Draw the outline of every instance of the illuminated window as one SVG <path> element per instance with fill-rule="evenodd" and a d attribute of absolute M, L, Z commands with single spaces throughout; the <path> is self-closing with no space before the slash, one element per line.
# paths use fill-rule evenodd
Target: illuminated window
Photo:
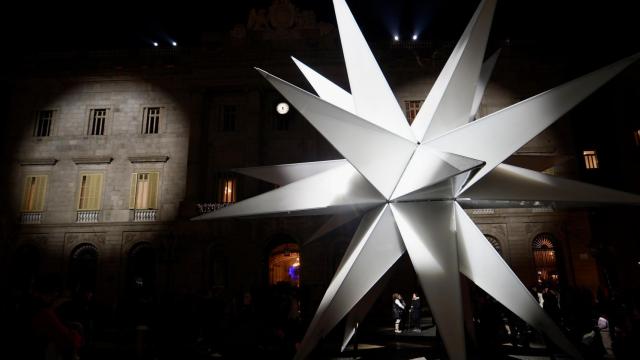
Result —
<path fill-rule="evenodd" d="M 232 132 L 236 130 L 236 126 L 237 108 L 235 105 L 223 105 L 221 109 L 221 131 L 226 132 Z"/>
<path fill-rule="evenodd" d="M 155 134 L 159 133 L 160 118 L 160 114 L 161 108 L 159 107 L 149 107 L 144 109 L 144 118 L 142 132 L 144 134 Z"/>
<path fill-rule="evenodd" d="M 417 115 L 423 102 L 424 101 L 418 100 L 409 100 L 405 101 L 405 106 L 406 116 L 409 123 L 411 125 Z"/>
<path fill-rule="evenodd" d="M 22 211 L 25 212 L 40 212 L 44 210 L 44 204 L 46 191 L 47 179 L 47 175 L 33 175 L 26 177 L 24 195 L 23 194 Z"/>
<path fill-rule="evenodd" d="M 633 133 L 635 142 L 637 146 L 640 146 L 640 129 L 633 131 Z"/>
<path fill-rule="evenodd" d="M 100 108 L 98 109 L 92 109 L 90 112 L 90 117 L 88 131 L 88 135 L 105 135 L 105 129 L 107 114 L 107 108 Z"/>
<path fill-rule="evenodd" d="M 77 210 L 100 210 L 101 206 L 102 189 L 103 179 L 103 174 L 99 173 L 84 174 L 81 174 L 78 192 L 78 197 Z"/>
<path fill-rule="evenodd" d="M 271 251 L 269 259 L 269 285 L 275 285 L 281 283 L 288 283 L 297 287 L 300 285 L 300 257 L 299 246 L 294 243 L 285 243 L 276 247 Z"/>
<path fill-rule="evenodd" d="M 559 278 L 557 267 L 557 260 L 555 248 L 555 240 L 551 234 L 545 233 L 536 236 L 532 243 L 532 247 L 534 262 L 536 270 L 538 284 L 558 284 Z"/>
<path fill-rule="evenodd" d="M 598 161 L 597 154 L 595 150 L 584 150 L 583 153 L 585 164 L 586 169 L 598 169 L 599 166 Z"/>
<path fill-rule="evenodd" d="M 231 176 L 224 175 L 219 178 L 218 183 L 218 202 L 225 203 L 232 203 L 236 201 L 236 179 Z"/>
<path fill-rule="evenodd" d="M 130 197 L 129 206 L 130 209 L 157 209 L 157 200 L 159 177 L 159 172 L 142 172 L 140 173 L 133 173 L 131 179 Z"/>
<path fill-rule="evenodd" d="M 37 115 L 33 136 L 40 137 L 50 136 L 53 119 L 53 115 L 54 111 L 52 110 L 46 110 L 42 111 L 39 111 Z"/>

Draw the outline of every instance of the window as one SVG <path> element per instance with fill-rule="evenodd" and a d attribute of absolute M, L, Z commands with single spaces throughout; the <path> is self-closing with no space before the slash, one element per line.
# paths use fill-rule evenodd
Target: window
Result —
<path fill-rule="evenodd" d="M 409 100 L 405 101 L 405 106 L 406 116 L 409 123 L 411 125 L 417 115 L 423 102 L 424 101 L 418 100 Z"/>
<path fill-rule="evenodd" d="M 103 178 L 103 174 L 99 173 L 81 174 L 80 179 L 77 210 L 99 210 L 101 207 L 101 202 Z"/>
<path fill-rule="evenodd" d="M 133 173 L 131 180 L 131 187 L 129 207 L 131 209 L 157 209 L 157 200 L 159 177 L 159 172 L 141 172 L 139 173 Z"/>
<path fill-rule="evenodd" d="M 51 129 L 53 120 L 53 116 L 54 110 L 45 110 L 43 111 L 39 111 L 37 115 L 34 131 L 33 135 L 37 137 L 43 137 L 51 135 Z"/>
<path fill-rule="evenodd" d="M 598 169 L 599 166 L 598 161 L 597 154 L 595 150 L 584 150 L 583 153 L 585 164 L 585 168 L 588 169 Z"/>
<path fill-rule="evenodd" d="M 47 175 L 33 175 L 31 176 L 27 176 L 25 183 L 25 187 L 22 206 L 22 212 L 40 212 L 44 210 L 44 205 L 47 181 Z"/>
<path fill-rule="evenodd" d="M 221 125 L 220 130 L 224 132 L 232 132 L 236 130 L 236 125 L 237 107 L 234 105 L 223 105 L 221 109 Z"/>
<path fill-rule="evenodd" d="M 637 146 L 640 146 L 640 129 L 633 131 L 633 133 L 635 142 Z"/>
<path fill-rule="evenodd" d="M 236 201 L 236 179 L 229 175 L 224 175 L 219 177 L 218 184 L 218 202 L 223 203 L 232 203 Z"/>
<path fill-rule="evenodd" d="M 160 118 L 160 114 L 161 108 L 159 107 L 148 107 L 144 109 L 144 116 L 142 132 L 144 134 L 155 134 L 159 133 Z"/>
<path fill-rule="evenodd" d="M 99 109 L 92 109 L 90 113 L 90 118 L 88 131 L 88 135 L 105 135 L 105 127 L 107 115 L 107 108 L 101 108 Z"/>

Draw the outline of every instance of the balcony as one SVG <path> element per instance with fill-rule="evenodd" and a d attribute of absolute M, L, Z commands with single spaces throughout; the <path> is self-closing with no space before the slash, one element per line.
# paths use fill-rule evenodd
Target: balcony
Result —
<path fill-rule="evenodd" d="M 150 222 L 157 221 L 158 215 L 158 210 L 156 209 L 134 209 L 130 212 L 132 212 L 132 220 L 135 222 Z"/>
<path fill-rule="evenodd" d="M 79 223 L 95 223 L 99 222 L 100 218 L 101 211 L 99 210 L 85 210 L 81 211 L 77 211 L 77 215 L 76 222 Z"/>
<path fill-rule="evenodd" d="M 42 223 L 43 213 L 41 212 L 22 212 L 20 218 L 20 223 L 23 224 L 40 224 Z"/>

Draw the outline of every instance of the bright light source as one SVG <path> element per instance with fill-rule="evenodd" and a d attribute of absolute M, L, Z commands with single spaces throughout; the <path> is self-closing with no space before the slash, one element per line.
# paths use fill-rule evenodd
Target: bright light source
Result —
<path fill-rule="evenodd" d="M 176 41 L 172 41 L 172 46 L 175 46 L 173 47 L 177 46 L 177 42 Z"/>
<path fill-rule="evenodd" d="M 415 33 L 412 37 L 412 40 L 415 40 L 413 41 L 417 40 L 418 37 Z"/>
<path fill-rule="evenodd" d="M 156 42 L 152 42 L 152 44 L 154 47 L 158 47 L 159 44 Z"/>
<path fill-rule="evenodd" d="M 395 40 L 393 41 L 399 41 L 399 36 L 398 35 L 394 35 L 393 39 Z"/>

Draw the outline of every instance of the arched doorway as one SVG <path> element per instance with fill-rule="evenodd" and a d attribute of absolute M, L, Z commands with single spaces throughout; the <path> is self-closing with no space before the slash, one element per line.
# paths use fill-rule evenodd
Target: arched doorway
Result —
<path fill-rule="evenodd" d="M 560 280 L 558 269 L 558 263 L 556 249 L 556 240 L 550 233 L 541 233 L 535 237 L 532 243 L 532 249 L 538 285 L 558 285 Z"/>
<path fill-rule="evenodd" d="M 502 249 L 501 245 L 499 241 L 496 237 L 490 235 L 484 234 L 485 237 L 488 241 L 501 256 L 503 256 Z"/>
<path fill-rule="evenodd" d="M 129 252 L 127 263 L 127 286 L 129 294 L 134 301 L 150 302 L 154 299 L 156 290 L 156 250 L 150 243 L 142 242 L 133 246 Z"/>
<path fill-rule="evenodd" d="M 77 246 L 71 253 L 70 272 L 70 287 L 73 292 L 77 292 L 83 290 L 95 291 L 96 287 L 98 260 L 98 251 L 95 245 L 86 243 Z"/>
<path fill-rule="evenodd" d="M 300 284 L 300 272 L 301 268 L 300 255 L 300 250 L 298 244 L 291 242 L 286 242 L 276 246 L 270 251 L 268 263 L 269 269 L 269 284 L 274 285 L 284 283 L 288 283 L 298 288 Z"/>
<path fill-rule="evenodd" d="M 39 271 L 40 261 L 40 253 L 35 245 L 22 245 L 16 249 L 13 259 L 13 273 L 11 280 L 13 284 L 13 288 L 23 293 L 27 293 L 31 290 Z"/>

